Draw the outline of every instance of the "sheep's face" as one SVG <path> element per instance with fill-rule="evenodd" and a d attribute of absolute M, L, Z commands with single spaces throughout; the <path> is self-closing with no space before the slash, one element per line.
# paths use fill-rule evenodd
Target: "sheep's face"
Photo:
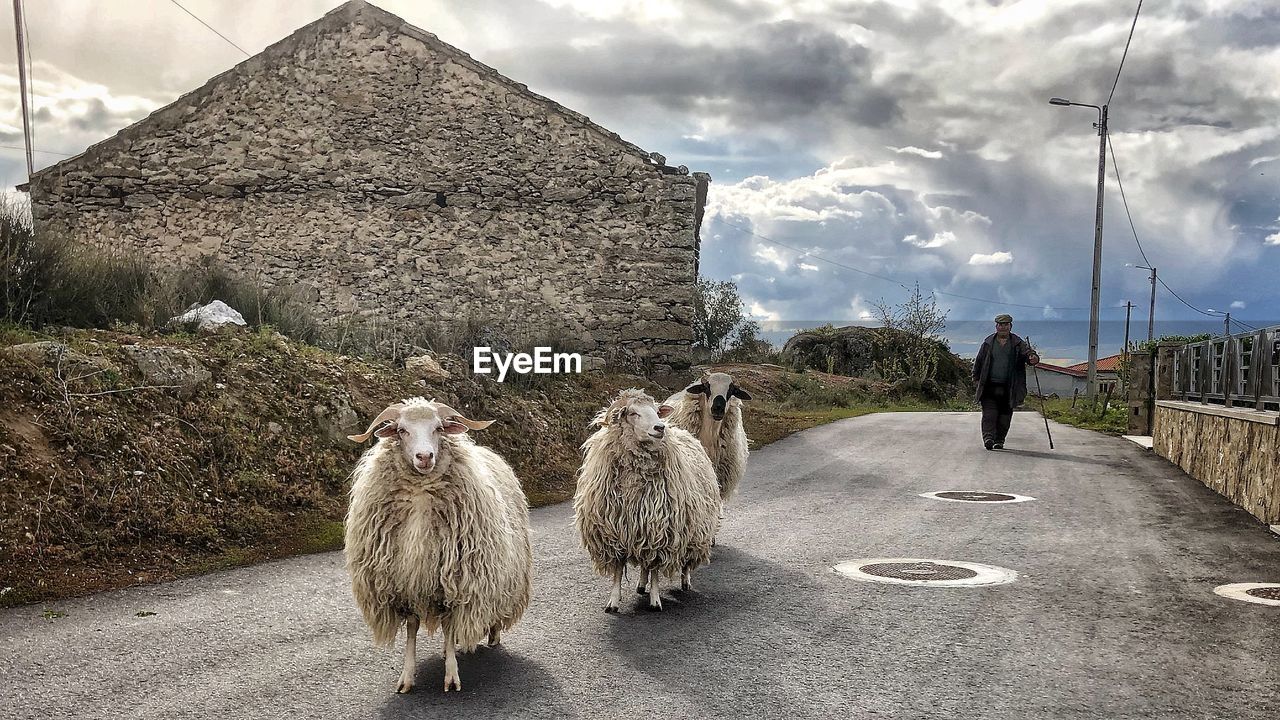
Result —
<path fill-rule="evenodd" d="M 650 397 L 629 399 L 625 404 L 615 403 L 616 407 L 612 408 L 610 421 L 616 424 L 625 438 L 643 447 L 653 447 L 659 444 L 665 436 L 667 425 L 664 419 L 675 410 L 669 405 L 658 405 Z"/>
<path fill-rule="evenodd" d="M 449 444 L 443 440 L 445 436 L 465 433 L 469 428 L 454 418 L 444 417 L 432 405 L 411 405 L 403 409 L 398 418 L 377 431 L 375 435 L 382 438 L 393 438 L 398 442 L 406 463 L 417 473 L 427 475 L 438 469 L 441 473 L 447 468 L 449 461 Z"/>
<path fill-rule="evenodd" d="M 686 392 L 693 395 L 706 395 L 712 419 L 716 421 L 723 420 L 729 400 L 736 397 L 745 400 L 750 400 L 751 396 L 735 384 L 730 374 L 717 372 L 706 375 L 699 381 L 686 388 Z"/>

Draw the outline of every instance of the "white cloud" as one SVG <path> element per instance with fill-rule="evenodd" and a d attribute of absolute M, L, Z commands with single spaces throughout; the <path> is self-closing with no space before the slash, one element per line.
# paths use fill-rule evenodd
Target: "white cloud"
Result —
<path fill-rule="evenodd" d="M 782 257 L 778 250 L 769 246 L 760 246 L 754 251 L 754 256 L 761 260 L 772 264 L 780 270 L 786 270 L 789 265 L 789 261 Z"/>
<path fill-rule="evenodd" d="M 810 264 L 802 262 L 798 264 L 799 269 L 810 271 L 818 271 L 820 267 Z"/>
<path fill-rule="evenodd" d="M 1280 231 L 1267 236 L 1264 241 L 1264 244 L 1269 245 L 1276 246 L 1280 246 Z"/>
<path fill-rule="evenodd" d="M 1051 306 L 1047 305 L 1042 309 L 1042 317 L 1045 319 L 1057 319 L 1062 317 L 1061 312 L 1058 311 Z"/>
<path fill-rule="evenodd" d="M 1244 301 L 1236 300 L 1231 303 L 1230 307 L 1233 309 L 1246 309 L 1246 304 Z"/>
<path fill-rule="evenodd" d="M 987 265 L 999 265 L 1012 263 L 1014 258 L 1011 252 L 998 251 L 998 252 L 987 254 L 973 254 L 969 259 L 968 264 L 980 266 Z"/>
<path fill-rule="evenodd" d="M 769 310 L 758 302 L 752 302 L 748 309 L 748 314 L 754 319 L 771 322 L 780 320 L 779 314 Z"/>
<path fill-rule="evenodd" d="M 922 240 L 915 234 L 909 235 L 903 239 L 903 242 L 910 244 L 922 249 L 929 248 L 938 248 L 955 242 L 957 238 L 953 232 L 949 231 L 942 231 L 934 234 L 930 240 Z"/>
<path fill-rule="evenodd" d="M 913 146 L 899 147 L 895 147 L 889 146 L 889 149 L 898 154 L 911 154 L 930 159 L 939 159 L 943 157 L 942 153 L 938 151 L 932 151 Z"/>

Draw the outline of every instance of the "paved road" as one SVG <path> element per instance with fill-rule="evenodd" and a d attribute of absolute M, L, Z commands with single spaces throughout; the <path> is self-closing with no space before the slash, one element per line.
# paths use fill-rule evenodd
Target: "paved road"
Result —
<path fill-rule="evenodd" d="M 1124 441 L 1055 425 L 1056 451 L 1048 452 L 1038 416 L 1017 416 L 1007 452 L 988 452 L 979 447 L 976 414 L 877 414 L 806 431 L 753 454 L 743 493 L 728 509 L 714 563 L 695 578 L 698 592 L 682 598 L 667 592 L 661 615 L 626 606 L 620 616 L 603 613 L 608 583 L 592 575 L 571 531 L 569 507 L 535 510 L 536 596 L 522 623 L 504 636 L 504 647 L 459 657 L 464 692 L 440 693 L 443 664 L 430 640 L 419 643 L 418 689 L 410 696 L 394 696 L 399 653 L 373 648 L 350 600 L 339 554 L 323 554 L 55 604 L 68 615 L 50 623 L 36 606 L 0 612 L 0 717 L 13 718 L 619 718 L 1273 718 L 1280 707 L 1280 608 L 1229 601 L 1210 592 L 1218 583 L 1280 580 L 1280 542 L 1255 521 L 1170 465 Z M 830 571 L 839 561 L 870 557 L 917 557 L 990 563 L 1018 571 L 1013 584 L 979 588 L 906 587 L 855 582 Z M 918 492 L 977 489 L 1032 495 L 1034 502 L 993 506 L 925 500 Z"/>

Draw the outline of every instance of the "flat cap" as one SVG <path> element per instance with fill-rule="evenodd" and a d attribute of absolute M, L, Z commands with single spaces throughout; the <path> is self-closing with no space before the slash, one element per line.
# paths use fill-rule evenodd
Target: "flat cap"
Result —
<path fill-rule="evenodd" d="M 994 322 L 999 323 L 1012 323 L 1013 319 L 1011 315 L 1007 314 L 1000 314 L 994 317 Z"/>

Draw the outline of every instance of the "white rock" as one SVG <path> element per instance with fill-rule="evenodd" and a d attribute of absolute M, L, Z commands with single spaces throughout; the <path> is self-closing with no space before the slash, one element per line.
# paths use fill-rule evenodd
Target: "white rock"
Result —
<path fill-rule="evenodd" d="M 200 330 L 212 329 L 228 324 L 243 326 L 247 325 L 242 315 L 237 311 L 219 300 L 215 300 L 206 305 L 191 309 L 179 316 L 171 318 L 171 322 L 180 323 L 196 322 Z"/>

